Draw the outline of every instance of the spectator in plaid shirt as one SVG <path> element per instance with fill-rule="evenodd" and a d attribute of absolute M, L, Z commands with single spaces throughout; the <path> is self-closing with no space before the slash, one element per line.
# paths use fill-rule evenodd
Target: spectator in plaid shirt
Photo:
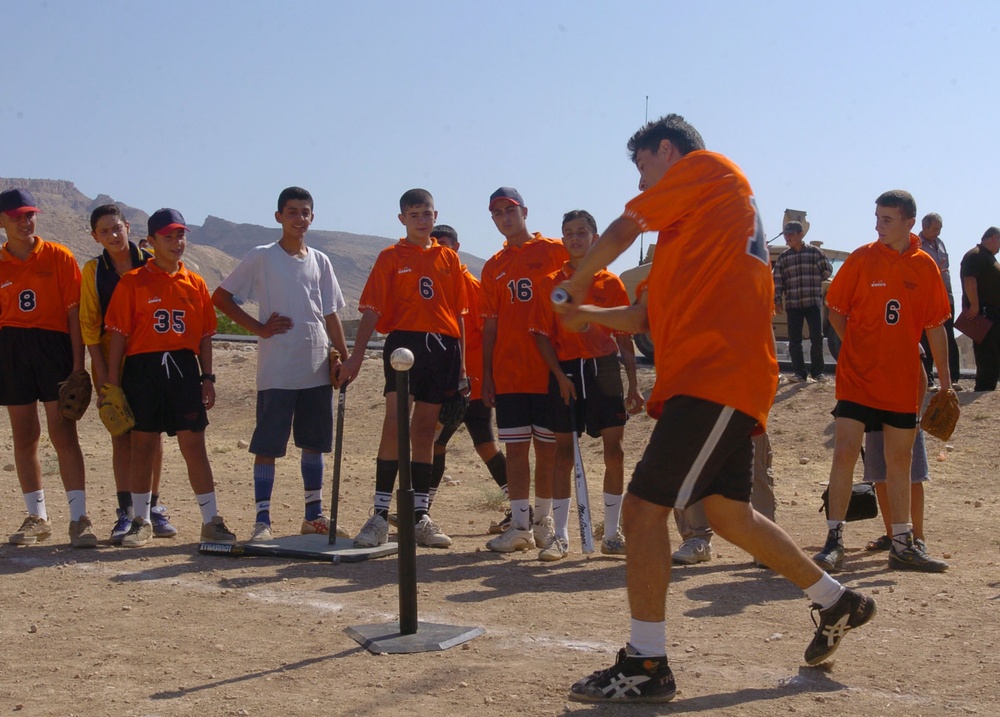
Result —
<path fill-rule="evenodd" d="M 822 282 L 832 274 L 832 267 L 826 256 L 818 248 L 804 244 L 804 230 L 801 222 L 791 221 L 784 226 L 783 233 L 789 248 L 778 257 L 773 268 L 775 290 L 774 294 L 776 314 L 787 313 L 788 321 L 789 351 L 794 375 L 789 379 L 794 382 L 822 380 L 824 369 L 822 319 Z M 808 374 L 805 366 L 802 343 L 803 335 L 803 320 L 808 324 L 811 344 L 811 364 Z"/>

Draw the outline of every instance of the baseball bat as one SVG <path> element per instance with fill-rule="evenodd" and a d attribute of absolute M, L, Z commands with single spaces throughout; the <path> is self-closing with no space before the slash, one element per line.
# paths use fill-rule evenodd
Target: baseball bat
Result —
<path fill-rule="evenodd" d="M 595 552 L 589 498 L 589 494 L 576 425 L 575 402 L 571 397 L 569 407 L 571 428 L 573 440 L 574 468 L 574 477 L 582 550 L 583 554 L 591 554 Z"/>
<path fill-rule="evenodd" d="M 338 564 L 342 561 L 347 562 L 352 562 L 365 558 L 356 556 L 347 559 L 340 555 L 333 555 L 266 545 L 240 544 L 235 545 L 220 543 L 202 542 L 199 546 L 199 553 L 206 555 L 216 555 L 236 558 L 250 556 L 295 558 L 327 562 Z"/>
<path fill-rule="evenodd" d="M 343 441 L 347 382 L 340 386 L 338 397 L 333 476 L 331 483 L 331 504 L 330 527 L 328 538 L 329 545 L 333 545 L 336 541 L 338 521 L 340 478 L 343 452 Z"/>

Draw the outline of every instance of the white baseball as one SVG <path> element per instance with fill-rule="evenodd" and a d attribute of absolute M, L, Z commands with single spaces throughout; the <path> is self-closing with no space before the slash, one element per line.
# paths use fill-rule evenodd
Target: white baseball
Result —
<path fill-rule="evenodd" d="M 392 368 L 398 371 L 407 371 L 412 368 L 414 361 L 414 355 L 408 348 L 399 348 L 394 350 L 390 357 L 390 364 Z"/>

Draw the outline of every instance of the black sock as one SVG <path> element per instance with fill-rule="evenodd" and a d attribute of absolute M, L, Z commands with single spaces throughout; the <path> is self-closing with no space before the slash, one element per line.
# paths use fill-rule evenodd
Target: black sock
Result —
<path fill-rule="evenodd" d="M 496 484 L 501 488 L 505 487 L 507 484 L 506 459 L 503 452 L 499 452 L 485 464 Z"/>
<path fill-rule="evenodd" d="M 392 460 L 376 459 L 376 494 L 384 494 L 390 496 L 390 501 L 394 489 L 399 465 L 398 460 Z M 375 512 L 385 519 L 388 515 L 388 510 L 377 508 Z"/>
<path fill-rule="evenodd" d="M 428 514 L 429 508 L 428 502 L 430 486 L 432 478 L 433 464 L 418 463 L 413 462 L 410 468 L 412 486 L 414 493 L 415 521 L 419 522 L 424 516 Z"/>
<path fill-rule="evenodd" d="M 117 491 L 116 493 L 119 510 L 127 514 L 132 507 L 132 496 L 130 491 Z"/>

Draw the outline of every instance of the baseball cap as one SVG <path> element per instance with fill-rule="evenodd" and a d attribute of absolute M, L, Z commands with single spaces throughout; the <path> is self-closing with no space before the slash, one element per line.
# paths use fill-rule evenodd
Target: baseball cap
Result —
<path fill-rule="evenodd" d="M 801 222 L 797 221 L 790 221 L 784 225 L 783 233 L 798 233 L 803 232 L 804 228 Z"/>
<path fill-rule="evenodd" d="M 520 194 L 516 189 L 509 187 L 500 187 L 490 196 L 489 207 L 492 209 L 494 202 L 501 199 L 506 200 L 518 206 L 525 206 L 524 201 Z"/>
<path fill-rule="evenodd" d="M 162 208 L 153 213 L 148 220 L 148 235 L 164 234 L 176 229 L 187 229 L 185 221 L 182 215 L 178 210 L 166 208 Z"/>
<path fill-rule="evenodd" d="M 26 190 L 13 188 L 0 193 L 0 212 L 12 215 L 19 215 L 29 212 L 37 212 L 41 211 L 35 205 L 35 201 L 31 193 Z"/>

